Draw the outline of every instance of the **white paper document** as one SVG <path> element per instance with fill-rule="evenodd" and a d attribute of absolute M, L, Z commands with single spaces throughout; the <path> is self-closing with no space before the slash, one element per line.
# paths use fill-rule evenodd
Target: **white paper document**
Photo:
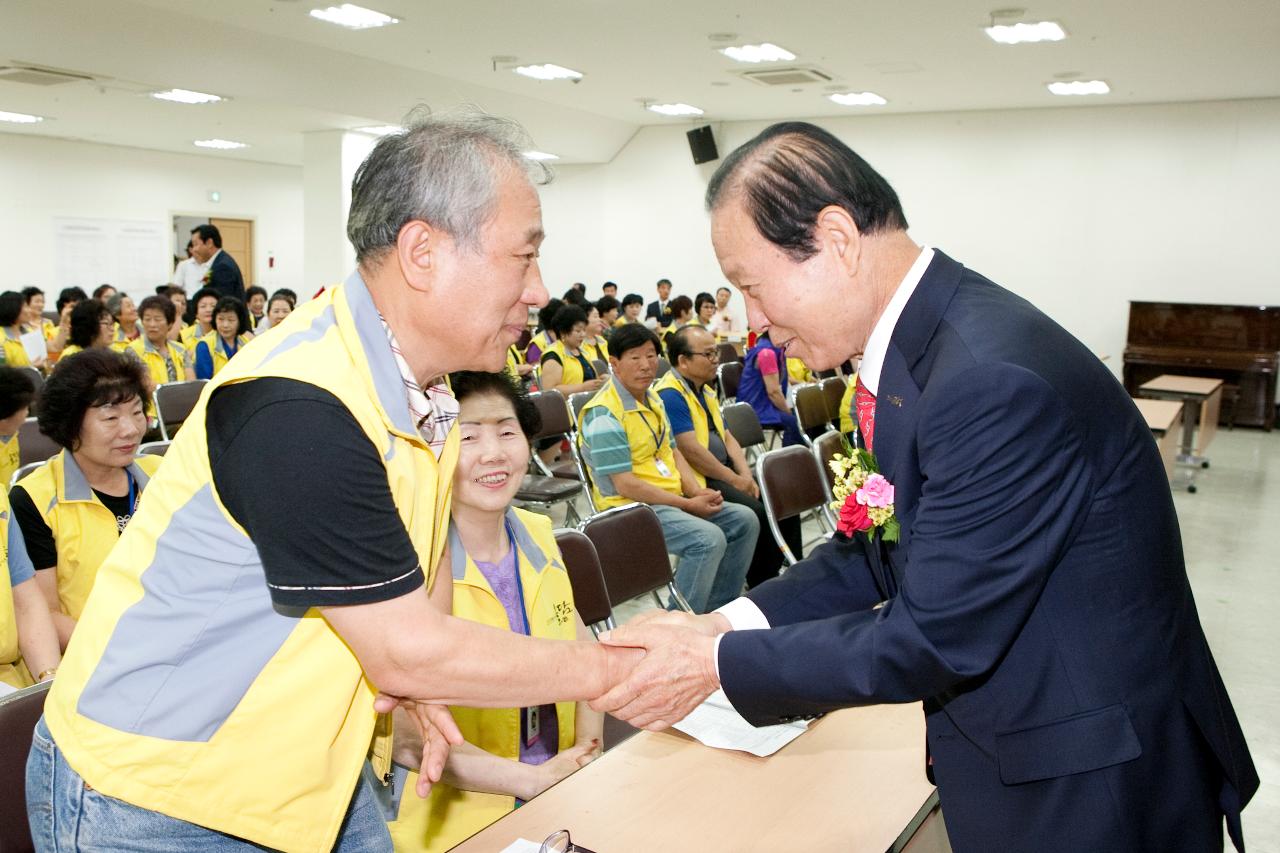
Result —
<path fill-rule="evenodd" d="M 13 693 L 17 692 L 17 688 L 12 687 L 7 684 L 0 682 L 0 697 Z"/>
<path fill-rule="evenodd" d="M 501 851 L 501 853 L 540 853 L 541 847 L 541 843 L 519 838 Z"/>
<path fill-rule="evenodd" d="M 29 362 L 35 364 L 41 359 L 47 358 L 48 353 L 46 341 L 42 329 L 38 328 L 30 332 L 21 335 L 20 340 L 26 352 Z"/>
<path fill-rule="evenodd" d="M 760 757 L 771 755 L 808 730 L 808 721 L 801 721 L 757 728 L 753 726 L 735 711 L 722 690 L 718 690 L 673 727 L 711 747 L 744 751 Z"/>

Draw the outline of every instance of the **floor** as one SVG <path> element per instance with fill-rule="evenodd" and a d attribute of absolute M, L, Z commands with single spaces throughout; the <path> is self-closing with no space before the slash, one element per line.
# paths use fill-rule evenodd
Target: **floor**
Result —
<path fill-rule="evenodd" d="M 1280 429 L 1270 433 L 1244 428 L 1218 432 L 1209 451 L 1211 468 L 1196 472 L 1197 493 L 1175 492 L 1188 570 L 1204 629 L 1243 727 L 1263 785 L 1243 814 L 1245 836 L 1250 853 L 1280 853 L 1280 617 L 1280 561 L 1269 534 L 1275 531 L 1280 539 Z M 654 605 L 640 599 L 614 609 L 620 623 Z M 561 523 L 563 510 L 551 513 Z M 806 527 L 806 541 L 815 532 Z"/>

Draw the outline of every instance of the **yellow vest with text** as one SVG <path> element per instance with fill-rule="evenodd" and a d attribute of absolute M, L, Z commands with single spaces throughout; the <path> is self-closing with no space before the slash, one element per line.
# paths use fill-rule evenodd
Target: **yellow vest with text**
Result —
<path fill-rule="evenodd" d="M 253 336 L 248 334 L 237 336 L 237 352 L 229 355 L 225 349 L 226 345 L 215 329 L 199 339 L 192 351 L 198 356 L 200 347 L 206 347 L 211 354 L 213 365 L 213 375 L 217 376 L 222 369 L 226 366 L 234 355 L 238 355 L 248 343 L 253 340 Z"/>
<path fill-rule="evenodd" d="M 176 379 L 170 379 L 167 372 L 165 354 L 143 336 L 129 344 L 127 348 L 139 358 L 147 369 L 154 383 L 158 385 L 176 381 L 186 381 L 187 377 L 186 369 L 189 364 L 188 349 L 179 343 L 171 341 L 164 342 L 168 357 L 172 360 L 176 373 Z"/>
<path fill-rule="evenodd" d="M 13 598 L 8 569 L 8 539 L 10 508 L 6 491 L 0 494 L 0 552 L 3 556 L 3 564 L 0 568 L 0 683 L 19 689 L 31 685 L 34 681 L 21 659 Z"/>
<path fill-rule="evenodd" d="M 710 425 L 714 427 L 721 440 L 726 435 L 716 395 L 707 384 L 703 386 L 702 394 L 708 406 L 704 409 L 686 380 L 673 368 L 654 386 L 654 392 L 660 392 L 665 389 L 674 389 L 680 393 L 689 409 L 697 442 L 704 447 L 709 447 Z M 706 477 L 694 468 L 693 473 L 700 486 L 706 487 Z M 711 424 L 708 423 L 707 410 L 711 412 Z"/>
<path fill-rule="evenodd" d="M 581 410 L 579 417 L 578 443 L 590 468 L 590 448 L 584 437 L 583 427 L 590 422 L 590 411 L 599 408 L 605 409 L 623 426 L 631 451 L 632 473 L 645 482 L 677 495 L 682 494 L 682 487 L 675 461 L 670 424 L 661 401 L 652 389 L 646 390 L 646 403 L 642 406 L 620 384 L 616 377 L 611 377 Z M 591 469 L 593 497 L 596 506 L 599 510 L 632 502 L 621 495 L 604 493 L 613 491 L 610 484 L 603 490 L 600 481 L 608 475 L 598 475 Z M 665 474 L 659 468 L 660 462 L 669 473 Z"/>
<path fill-rule="evenodd" d="M 17 482 L 27 493 L 52 533 L 57 552 L 56 576 L 58 595 L 62 612 L 74 619 L 80 618 L 101 566 L 121 536 L 115 514 L 97 498 L 70 451 L 64 450 Z M 137 508 L 143 506 L 142 494 L 163 460 L 161 456 L 141 455 L 129 467 L 137 492 Z M 37 571 L 50 567 L 36 566 Z"/>
<path fill-rule="evenodd" d="M 562 377 L 559 384 L 566 385 L 573 385 L 580 384 L 586 381 L 584 369 L 577 357 L 568 353 L 562 341 L 556 341 L 543 350 L 542 362 L 546 362 L 546 355 L 553 353 L 558 356 L 562 369 Z"/>
<path fill-rule="evenodd" d="M 13 367 L 23 367 L 32 365 L 29 356 L 19 337 L 14 336 L 10 329 L 5 329 L 3 343 L 4 366 Z"/>
<path fill-rule="evenodd" d="M 19 434 L 15 433 L 9 436 L 0 436 L 0 488 L 7 493 L 11 479 L 21 465 L 21 460 L 19 440 Z"/>
<path fill-rule="evenodd" d="M 346 282 L 298 308 L 275 332 L 251 342 L 207 387 L 168 452 L 138 512 L 102 567 L 45 707 L 47 725 L 69 764 L 99 793 L 269 847 L 289 851 L 328 851 L 333 846 L 375 734 L 374 685 L 369 682 L 353 652 L 316 609 L 274 608 L 256 545 L 223 506 L 210 470 L 204 419 L 209 397 L 224 385 L 266 377 L 291 379 L 324 388 L 344 404 L 383 460 L 391 496 L 419 556 L 428 586 L 446 539 L 451 479 L 459 447 L 457 429 L 451 432 L 437 461 L 411 416 L 402 378 L 371 295 L 357 273 Z M 390 755 L 386 743 L 374 747 L 380 762 Z M 334 507 L 334 524 L 341 524 L 341 507 Z"/>
<path fill-rule="evenodd" d="M 513 796 L 461 790 L 442 783 L 435 784 L 426 800 L 416 797 L 417 772 L 408 773 L 396 819 L 389 825 L 398 853 L 423 853 L 447 850 L 516 808 Z M 576 623 L 571 585 L 554 538 L 550 518 L 514 507 L 507 514 L 507 522 L 515 542 L 531 636 L 556 640 L 576 640 Z M 452 615 L 502 630 L 511 630 L 507 612 L 482 573 L 466 552 L 454 530 L 450 534 L 453 581 Z M 451 711 L 466 741 L 488 752 L 518 762 L 521 733 L 520 708 L 478 709 L 453 706 Z M 561 702 L 556 705 L 559 729 L 557 751 L 567 749 L 575 743 L 575 702 Z"/>

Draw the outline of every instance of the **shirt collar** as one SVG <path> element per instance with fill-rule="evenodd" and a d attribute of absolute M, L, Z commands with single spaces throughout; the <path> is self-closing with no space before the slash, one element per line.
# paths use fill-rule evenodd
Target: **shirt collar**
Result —
<path fill-rule="evenodd" d="M 379 312 L 379 317 L 386 335 L 406 392 L 410 412 L 420 433 L 431 449 L 438 459 L 444 450 L 448 434 L 458 419 L 459 405 L 443 377 L 439 382 L 426 387 L 421 386 L 406 360 L 391 328 Z"/>
<path fill-rule="evenodd" d="M 925 246 L 898 286 L 881 316 L 877 321 L 866 344 L 858 370 L 858 378 L 872 395 L 877 394 L 879 381 L 884 361 L 894 329 L 907 303 L 917 287 L 934 256 L 934 250 Z"/>

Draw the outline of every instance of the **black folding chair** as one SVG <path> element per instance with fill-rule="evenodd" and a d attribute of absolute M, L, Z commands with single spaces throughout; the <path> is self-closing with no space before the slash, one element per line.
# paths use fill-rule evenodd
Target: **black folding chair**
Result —
<path fill-rule="evenodd" d="M 31 747 L 34 729 L 43 711 L 46 697 L 52 682 L 47 681 L 0 698 L 0 791 L 9 792 L 0 798 L 0 851 L 7 853 L 30 853 L 35 850 L 29 827 L 25 794 L 26 765 Z"/>
<path fill-rule="evenodd" d="M 720 397 L 722 404 L 731 403 L 736 400 L 743 370 L 743 365 L 741 361 L 735 361 L 726 363 L 722 362 L 717 369 L 717 377 Z"/>
<path fill-rule="evenodd" d="M 600 626 L 611 631 L 616 625 L 598 554 L 592 541 L 582 532 L 572 529 L 557 529 L 554 534 L 572 586 L 575 606 L 580 617 L 594 635 L 599 636 Z"/>
<path fill-rule="evenodd" d="M 796 416 L 802 439 L 806 445 L 812 447 L 812 440 L 808 434 L 827 425 L 828 415 L 826 401 L 822 388 L 816 384 L 794 385 L 790 392 L 793 411 Z"/>
<path fill-rule="evenodd" d="M 827 408 L 827 420 L 835 430 L 839 430 L 841 402 L 847 387 L 846 381 L 842 377 L 837 376 L 823 379 L 820 383 Z"/>
<path fill-rule="evenodd" d="M 632 503 L 599 512 L 581 524 L 580 528 L 596 547 L 610 601 L 620 603 L 650 593 L 661 608 L 665 606 L 657 592 L 665 587 L 672 598 L 682 610 L 693 612 L 675 584 L 661 523 L 652 508 L 644 504 Z"/>
<path fill-rule="evenodd" d="M 18 431 L 19 451 L 19 459 L 20 465 L 25 465 L 44 462 L 61 451 L 62 447 L 39 431 L 37 419 L 33 417 L 29 417 L 23 422 Z"/>
<path fill-rule="evenodd" d="M 181 425 L 191 413 L 209 380 L 195 380 L 161 384 L 155 388 L 154 401 L 160 428 L 161 438 L 166 441 L 172 440 Z"/>
<path fill-rule="evenodd" d="M 836 526 L 827 505 L 829 501 L 826 485 L 816 458 L 808 447 L 790 446 L 769 451 L 761 455 L 757 462 L 757 478 L 770 530 L 788 565 L 793 565 L 798 559 L 787 544 L 778 525 L 778 521 L 812 512 L 829 535 Z"/>
<path fill-rule="evenodd" d="M 575 523 L 581 519 L 574 504 L 577 496 L 583 492 L 582 483 L 575 478 L 559 476 L 535 452 L 531 456 L 531 464 L 539 473 L 525 474 L 514 498 L 523 504 L 534 504 L 549 508 L 563 502 L 566 508 L 566 520 Z M 550 438 L 571 438 L 572 424 L 569 418 L 567 406 L 563 396 L 557 390 L 548 390 L 529 395 L 543 418 L 540 431 L 529 439 L 535 442 Z"/>

